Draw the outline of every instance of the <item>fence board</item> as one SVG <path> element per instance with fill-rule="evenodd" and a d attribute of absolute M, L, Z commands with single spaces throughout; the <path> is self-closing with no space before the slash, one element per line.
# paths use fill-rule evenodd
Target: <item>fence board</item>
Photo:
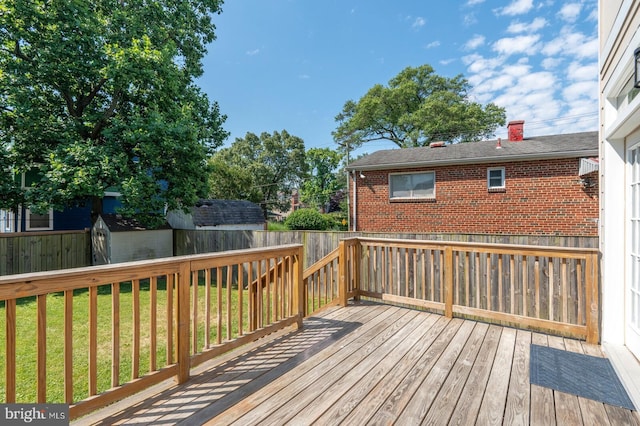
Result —
<path fill-rule="evenodd" d="M 83 267 L 91 265 L 91 240 L 89 231 L 67 231 L 69 232 L 15 233 L 0 234 L 0 276 L 63 269 Z"/>

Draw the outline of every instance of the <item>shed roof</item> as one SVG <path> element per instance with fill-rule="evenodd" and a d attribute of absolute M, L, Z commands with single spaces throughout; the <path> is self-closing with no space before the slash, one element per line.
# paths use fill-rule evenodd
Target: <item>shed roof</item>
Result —
<path fill-rule="evenodd" d="M 526 160 L 538 160 L 542 159 L 592 157 L 598 155 L 598 131 L 525 138 L 522 142 L 511 142 L 503 139 L 500 144 L 495 140 L 466 143 L 448 144 L 438 147 L 427 147 L 396 149 L 378 151 L 352 162 L 346 169 L 359 171 L 374 170 L 381 170 L 395 168 L 410 168 L 428 166 L 498 162 L 506 162 Z"/>
<path fill-rule="evenodd" d="M 265 220 L 261 207 L 254 203 L 243 200 L 230 200 L 213 199 L 209 200 L 200 200 L 192 210 L 193 221 L 196 226 L 212 226 L 229 225 L 252 224 L 263 224 Z"/>
<path fill-rule="evenodd" d="M 142 224 L 134 218 L 126 218 L 119 214 L 102 214 L 100 215 L 108 228 L 112 232 L 121 232 L 136 231 L 153 230 L 172 229 L 170 225 L 166 222 L 165 222 L 159 227 L 151 229 Z"/>

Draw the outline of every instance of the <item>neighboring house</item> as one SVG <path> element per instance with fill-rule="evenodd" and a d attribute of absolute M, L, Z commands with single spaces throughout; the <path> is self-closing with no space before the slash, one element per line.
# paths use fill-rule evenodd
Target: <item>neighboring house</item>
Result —
<path fill-rule="evenodd" d="M 598 181 L 597 176 L 598 132 L 589 132 L 528 138 L 523 137 L 524 121 L 512 121 L 508 126 L 510 139 L 456 144 L 434 143 L 429 147 L 398 149 L 379 151 L 351 163 L 347 168 L 350 173 L 350 216 L 353 231 L 371 232 L 440 233 L 462 233 L 536 235 L 598 236 Z"/>
<path fill-rule="evenodd" d="M 215 199 L 211 200 L 200 200 L 191 210 L 189 214 L 182 211 L 171 211 L 167 213 L 167 220 L 174 229 L 222 230 L 266 230 L 266 221 L 260 206 L 252 202 L 240 200 L 224 200 Z"/>
<path fill-rule="evenodd" d="M 80 230 L 92 228 L 92 199 L 79 200 L 74 206 L 68 206 L 61 210 L 50 209 L 46 212 L 36 213 L 24 206 L 19 206 L 17 211 L 5 210 L 0 209 L 0 233 L 22 232 L 57 231 Z M 120 206 L 119 193 L 112 191 L 106 191 L 102 200 L 100 213 L 115 213 L 116 209 Z M 20 174 L 22 189 L 28 188 L 35 179 L 39 179 L 37 170 Z"/>
<path fill-rule="evenodd" d="M 128 219 L 116 214 L 105 214 L 98 217 L 92 229 L 93 264 L 98 265 L 159 258 L 173 256 L 173 231 L 168 224 L 155 229 L 148 229 L 134 219 Z"/>
<path fill-rule="evenodd" d="M 601 222 L 600 245 L 602 256 L 602 339 L 605 350 L 621 376 L 634 379 L 625 381 L 632 396 L 635 390 L 635 401 L 640 407 L 640 368 L 638 362 L 640 358 L 640 95 L 640 71 L 638 67 L 640 52 L 633 56 L 640 46 L 640 1 L 618 0 L 599 1 L 600 60 L 600 99 L 601 127 L 600 158 L 602 187 L 601 196 Z"/>

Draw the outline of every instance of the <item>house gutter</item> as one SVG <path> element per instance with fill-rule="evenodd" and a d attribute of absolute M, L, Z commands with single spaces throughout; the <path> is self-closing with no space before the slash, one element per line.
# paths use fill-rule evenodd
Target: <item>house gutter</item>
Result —
<path fill-rule="evenodd" d="M 459 165 L 490 163 L 499 163 L 523 161 L 570 158 L 591 157 L 599 156 L 598 148 L 592 150 L 570 151 L 566 151 L 538 154 L 528 154 L 514 155 L 506 157 L 490 156 L 492 157 L 476 157 L 450 160 L 452 159 L 424 161 L 401 163 L 390 163 L 370 165 L 356 165 L 357 169 L 364 171 L 395 169 L 404 169 L 434 166 Z M 355 171 L 355 168 L 349 169 L 347 170 Z"/>

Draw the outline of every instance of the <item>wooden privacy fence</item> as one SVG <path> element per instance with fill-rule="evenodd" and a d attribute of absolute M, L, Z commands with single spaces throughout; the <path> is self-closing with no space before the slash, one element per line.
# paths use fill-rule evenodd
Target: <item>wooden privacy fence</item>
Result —
<path fill-rule="evenodd" d="M 428 241 L 359 238 L 342 242 L 346 247 L 353 247 L 348 258 L 350 262 L 359 264 L 354 271 L 347 267 L 347 273 L 359 274 L 353 278 L 358 287 L 352 293 L 377 299 L 437 310 L 449 317 L 457 315 L 586 339 L 590 344 L 599 342 L 598 253 L 596 249 L 587 249 Z"/>
<path fill-rule="evenodd" d="M 89 230 L 83 231 L 63 231 L 16 233 L 0 234 L 0 275 L 5 275 L 83 267 L 91 265 L 91 240 Z"/>
<path fill-rule="evenodd" d="M 153 260 L 45 273 L 24 274 L 0 278 L 0 326 L 4 333 L 0 342 L 4 356 L 0 363 L 5 373 L 0 382 L 1 402 L 65 402 L 71 404 L 70 416 L 76 418 L 173 376 L 181 383 L 189 379 L 191 368 L 213 357 L 291 325 L 301 326 L 304 308 L 302 280 L 302 245 L 289 245 L 278 247 Z"/>

